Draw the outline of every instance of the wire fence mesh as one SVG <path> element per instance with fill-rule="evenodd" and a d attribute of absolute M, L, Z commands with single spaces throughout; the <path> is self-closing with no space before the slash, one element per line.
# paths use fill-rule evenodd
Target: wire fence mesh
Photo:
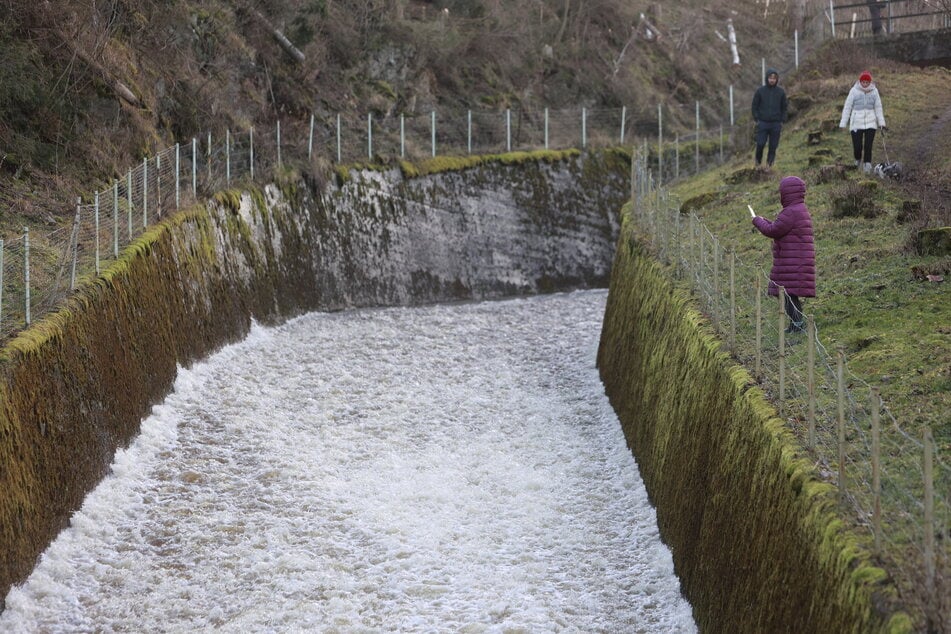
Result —
<path fill-rule="evenodd" d="M 840 39 L 847 39 L 897 33 L 913 33 L 943 29 L 951 27 L 951 5 L 941 0 L 880 0 L 875 2 L 830 3 L 832 19 L 835 25 L 835 38 Z"/>
<path fill-rule="evenodd" d="M 73 219 L 69 226 L 46 232 L 28 231 L 0 242 L 0 340 L 12 336 L 61 303 L 86 276 L 97 275 L 121 255 L 122 250 L 149 228 L 170 214 L 218 191 L 244 182 L 270 178 L 276 169 L 291 167 L 310 170 L 316 157 L 347 162 L 387 161 L 389 156 L 417 160 L 436 156 L 490 154 L 541 149 L 598 148 L 623 144 L 628 147 L 643 143 L 636 135 L 636 124 L 657 116 L 653 111 L 638 113 L 622 108 L 527 111 L 467 111 L 413 118 L 402 117 L 379 120 L 341 115 L 332 131 L 308 125 L 304 134 L 282 134 L 280 121 L 271 129 L 227 130 L 216 138 L 209 134 L 165 149 L 139 163 L 88 199 L 78 199 L 69 213 Z M 733 128 L 694 131 L 660 141 L 643 139 L 654 150 L 657 174 L 686 175 L 719 163 L 725 157 L 715 149 L 721 137 L 732 143 Z M 691 160 L 678 164 L 680 149 L 691 154 Z"/>
<path fill-rule="evenodd" d="M 951 458 L 941 454 L 928 427 L 913 429 L 896 418 L 879 397 L 877 389 L 849 370 L 841 350 L 828 350 L 809 315 L 810 329 L 804 336 L 784 332 L 785 316 L 781 302 L 764 298 L 769 279 L 767 272 L 728 253 L 695 214 L 685 219 L 678 208 L 668 203 L 666 190 L 655 183 L 641 153 L 637 160 L 634 217 L 657 257 L 693 288 L 701 308 L 735 357 L 747 366 L 777 407 L 782 418 L 810 452 L 821 476 L 839 487 L 840 496 L 876 554 L 907 594 L 920 604 L 939 631 L 951 622 Z"/>

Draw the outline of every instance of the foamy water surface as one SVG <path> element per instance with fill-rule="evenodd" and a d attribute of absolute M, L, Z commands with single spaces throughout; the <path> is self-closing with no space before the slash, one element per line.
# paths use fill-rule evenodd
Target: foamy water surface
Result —
<path fill-rule="evenodd" d="M 248 338 L 179 373 L 174 392 L 144 422 L 132 446 L 117 453 L 111 474 L 89 496 L 24 585 L 11 589 L 0 622 L 2 632 L 300 632 L 696 632 L 690 608 L 680 593 L 669 550 L 659 539 L 655 514 L 594 366 L 606 291 L 587 291 L 507 301 L 306 315 L 277 328 L 255 327 Z"/>

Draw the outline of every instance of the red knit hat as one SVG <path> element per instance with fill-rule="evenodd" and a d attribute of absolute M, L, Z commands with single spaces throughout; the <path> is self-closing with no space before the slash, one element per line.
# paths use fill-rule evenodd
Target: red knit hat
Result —
<path fill-rule="evenodd" d="M 871 82 L 872 78 L 871 74 L 867 71 L 863 71 L 860 75 L 859 77 L 859 81 L 867 81 Z"/>

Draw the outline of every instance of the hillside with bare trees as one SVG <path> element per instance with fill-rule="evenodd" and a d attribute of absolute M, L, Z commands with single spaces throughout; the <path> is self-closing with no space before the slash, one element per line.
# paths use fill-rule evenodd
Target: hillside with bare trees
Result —
<path fill-rule="evenodd" d="M 800 29 L 803 47 L 821 36 L 821 23 L 807 17 L 809 3 L 736 2 L 727 4 L 557 0 L 426 2 L 415 0 L 248 0 L 158 3 L 148 0 L 40 1 L 3 0 L 0 28 L 0 215 L 5 226 L 50 225 L 70 216 L 74 197 L 91 191 L 162 148 L 208 134 L 220 139 L 226 130 L 269 129 L 280 119 L 287 136 L 303 134 L 313 115 L 317 129 L 329 136 L 338 114 L 358 121 L 369 113 L 381 121 L 438 111 L 474 109 L 491 112 L 569 108 L 627 107 L 638 133 L 654 134 L 656 106 L 662 102 L 671 109 L 666 126 L 689 129 L 693 124 L 695 100 L 702 100 L 704 121 L 722 121 L 727 110 L 727 85 L 746 90 L 759 83 L 760 60 L 780 55 L 790 61 L 793 32 Z M 747 94 L 739 91 L 737 102 L 745 113 Z"/>

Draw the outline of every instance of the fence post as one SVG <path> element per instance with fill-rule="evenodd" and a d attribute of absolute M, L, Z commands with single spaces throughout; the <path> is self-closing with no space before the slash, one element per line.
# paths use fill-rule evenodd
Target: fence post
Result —
<path fill-rule="evenodd" d="M 337 151 L 337 164 L 342 162 L 341 134 L 341 116 L 338 112 L 336 119 L 336 129 Z"/>
<path fill-rule="evenodd" d="M 806 317 L 807 321 L 807 372 L 808 408 L 807 422 L 808 428 L 808 448 L 814 451 L 816 444 L 816 410 L 815 375 L 816 331 L 816 327 L 814 317 L 810 315 Z"/>
<path fill-rule="evenodd" d="M 368 159 L 372 161 L 372 111 L 367 116 L 368 145 Z"/>
<path fill-rule="evenodd" d="M 762 353 L 762 280 L 758 274 L 755 279 L 755 354 L 754 373 L 757 381 L 761 375 Z"/>
<path fill-rule="evenodd" d="M 192 140 L 192 195 L 194 200 L 197 201 L 197 141 L 194 136 Z"/>
<path fill-rule="evenodd" d="M 511 111 L 507 107 L 506 112 L 506 151 L 511 153 Z"/>
<path fill-rule="evenodd" d="M 250 177 L 253 182 L 254 179 L 254 152 L 253 133 L 254 129 L 252 125 L 249 130 L 249 159 Z"/>
<path fill-rule="evenodd" d="M 127 174 L 127 196 L 128 212 L 128 236 L 130 243 L 133 236 L 133 207 L 132 176 L 132 170 L 130 169 Z M 77 223 L 78 221 L 78 208 L 77 210 Z"/>
<path fill-rule="evenodd" d="M 681 214 L 679 210 L 675 210 L 676 238 L 678 249 L 678 257 L 676 270 L 679 277 L 683 277 L 683 242 L 681 232 L 682 231 L 681 224 Z"/>
<path fill-rule="evenodd" d="M 844 409 L 845 405 L 844 352 L 841 346 L 837 350 L 837 405 L 838 419 L 837 423 L 838 437 L 838 482 L 840 495 L 844 497 L 846 492 L 845 485 L 845 458 L 846 454 L 845 443 L 845 416 Z"/>
<path fill-rule="evenodd" d="M 586 129 L 586 109 L 584 106 L 582 109 L 582 139 L 581 137 L 582 145 L 582 149 L 586 149 L 586 142 L 587 138 Z"/>
<path fill-rule="evenodd" d="M 786 350 L 785 341 L 784 306 L 787 299 L 785 288 L 780 285 L 778 296 L 778 330 L 779 334 L 778 357 L 779 369 L 779 390 L 778 394 L 779 406 L 779 413 L 781 417 L 784 415 L 785 405 L 785 364 Z"/>
<path fill-rule="evenodd" d="M 71 277 L 70 290 L 75 290 L 76 286 L 76 274 L 78 254 L 78 241 L 79 225 L 81 218 L 81 198 L 77 197 L 75 218 L 74 223 L 74 234 L 75 238 L 72 245 L 73 249 L 73 258 L 71 272 Z"/>
<path fill-rule="evenodd" d="M 933 461 L 934 441 L 931 426 L 924 426 L 923 433 L 924 454 L 923 459 L 924 494 L 924 553 L 928 599 L 928 604 L 930 611 L 937 613 L 935 585 L 936 577 L 935 520 L 934 513 L 934 484 Z"/>
<path fill-rule="evenodd" d="M 766 85 L 766 65 L 765 58 L 761 58 L 761 78 L 760 85 Z"/>
<path fill-rule="evenodd" d="M 635 213 L 637 212 L 636 205 L 636 157 L 636 150 L 632 147 L 631 158 L 630 183 L 630 199 Z"/>
<path fill-rule="evenodd" d="M 699 244 L 699 268 L 698 285 L 702 293 L 705 292 L 705 281 L 704 277 L 705 273 L 705 256 L 704 233 L 703 224 L 698 222 Z"/>
<path fill-rule="evenodd" d="M 671 237 L 670 234 L 670 226 L 671 224 L 668 217 L 663 217 L 660 219 L 661 223 L 661 229 L 663 236 L 663 251 L 665 264 L 670 262 L 669 245 Z M 669 216 L 670 211 L 669 200 L 669 191 L 664 190 L 663 195 L 663 209 L 666 216 Z"/>
<path fill-rule="evenodd" d="M 431 112 L 431 156 L 434 157 L 436 156 L 436 114 L 433 109 Z"/>
<path fill-rule="evenodd" d="M 282 166 L 281 140 L 281 129 L 280 120 L 278 119 L 276 123 L 276 130 L 277 152 L 277 157 L 278 167 L 281 168 Z"/>
<path fill-rule="evenodd" d="M 690 253 L 689 271 L 692 278 L 692 284 L 698 287 L 699 273 L 699 258 L 694 256 L 693 247 L 695 243 L 696 227 L 696 223 L 695 214 L 691 212 L 690 216 L 689 229 Z"/>
<path fill-rule="evenodd" d="M 314 133 L 315 117 L 313 112 L 310 117 L 309 133 L 308 140 L 308 161 L 312 160 L 313 140 Z"/>
<path fill-rule="evenodd" d="M 30 287 L 30 268 L 29 227 L 24 227 L 24 243 L 25 247 L 24 264 L 25 296 L 25 321 L 27 327 L 31 324 L 31 310 Z"/>
<path fill-rule="evenodd" d="M 230 129 L 226 129 L 226 183 L 229 187 L 230 185 Z"/>
<path fill-rule="evenodd" d="M 836 29 L 834 0 L 829 0 L 829 18 L 831 25 L 831 34 L 833 39 L 837 38 L 836 37 Z"/>
<path fill-rule="evenodd" d="M 714 237 L 712 246 L 713 250 L 713 293 L 711 299 L 713 311 L 713 323 L 715 331 L 720 332 L 720 315 L 719 306 L 720 302 L 719 271 L 719 263 L 720 255 L 718 238 Z"/>
<path fill-rule="evenodd" d="M 547 106 L 544 110 L 544 146 L 547 151 L 549 148 L 549 110 Z"/>
<path fill-rule="evenodd" d="M 143 194 L 142 192 L 143 199 L 143 229 L 148 226 L 148 204 L 147 206 L 148 198 L 147 190 L 148 176 L 147 178 L 148 170 L 148 158 L 143 158 Z"/>
<path fill-rule="evenodd" d="M 874 387 L 871 389 L 872 449 L 872 479 L 873 511 L 872 522 L 873 526 L 874 552 L 878 556 L 881 552 L 881 480 L 880 457 L 880 416 L 881 402 L 879 389 Z"/>
<path fill-rule="evenodd" d="M 799 35 L 798 29 L 794 31 L 794 59 L 795 67 L 798 71 L 799 65 Z"/>
<path fill-rule="evenodd" d="M 729 272 L 730 294 L 730 344 L 731 350 L 735 351 L 736 347 L 736 307 L 735 284 L 735 253 L 731 248 L 730 253 L 730 268 Z"/>
<path fill-rule="evenodd" d="M 95 252 L 95 266 L 96 274 L 100 275 L 100 228 L 99 205 L 99 192 L 97 191 L 94 197 L 94 222 L 95 238 L 94 242 Z"/>
<path fill-rule="evenodd" d="M 119 230 L 118 226 L 119 222 L 118 191 L 118 181 L 114 181 L 114 186 L 114 229 L 113 233 L 114 257 L 118 259 L 119 253 Z"/>
<path fill-rule="evenodd" d="M 210 131 L 208 134 L 206 149 L 207 163 L 207 172 L 206 174 L 207 184 L 212 191 L 213 189 L 211 185 L 212 169 L 212 135 Z"/>
<path fill-rule="evenodd" d="M 400 118 L 400 154 L 401 158 L 405 158 L 405 117 L 403 113 L 401 113 Z"/>
<path fill-rule="evenodd" d="M 663 128 L 662 109 L 662 105 L 658 104 L 657 108 L 658 116 L 658 177 L 657 181 L 659 187 L 663 181 Z"/>
<path fill-rule="evenodd" d="M 625 133 L 626 111 L 626 106 L 622 106 L 621 121 L 619 143 L 623 145 Z"/>
<path fill-rule="evenodd" d="M 472 154 L 472 113 L 471 109 L 467 109 L 467 154 Z"/>
<path fill-rule="evenodd" d="M 161 156 L 160 154 L 156 156 L 156 197 L 157 217 L 161 218 L 163 210 L 162 207 L 161 173 Z"/>
<path fill-rule="evenodd" d="M 175 149 L 175 191 L 176 209 L 180 209 L 180 144 L 176 142 Z"/>

